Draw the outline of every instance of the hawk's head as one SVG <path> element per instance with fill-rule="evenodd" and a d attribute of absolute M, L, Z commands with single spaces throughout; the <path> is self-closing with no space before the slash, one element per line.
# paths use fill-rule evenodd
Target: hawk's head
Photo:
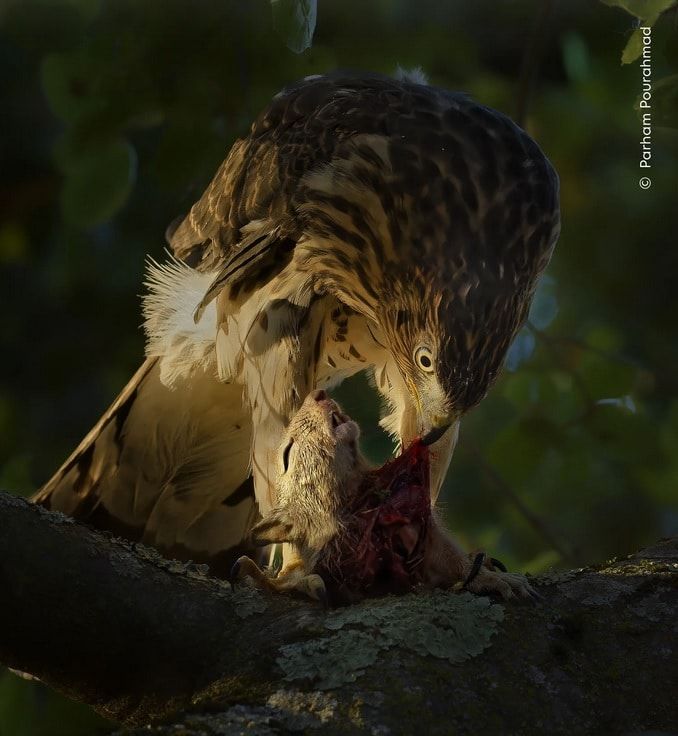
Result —
<path fill-rule="evenodd" d="M 483 398 L 499 373 L 512 340 L 526 319 L 539 269 L 521 274 L 508 261 L 477 264 L 475 268 L 435 274 L 419 267 L 412 269 L 407 279 L 399 279 L 386 289 L 391 296 L 379 305 L 377 318 L 389 350 L 408 390 L 407 398 L 416 411 L 416 426 L 410 427 L 413 433 L 428 437 L 429 443 L 438 439 L 446 429 Z M 476 269 L 483 268 L 482 275 Z"/>
<path fill-rule="evenodd" d="M 346 105 L 334 126 L 323 131 L 334 143 L 332 160 L 305 175 L 294 204 L 308 243 L 296 250 L 300 268 L 312 274 L 316 292 L 329 292 L 367 318 L 383 338 L 388 366 L 397 365 L 398 379 L 389 372 L 389 386 L 383 391 L 398 414 L 398 427 L 389 420 L 386 425 L 406 443 L 419 433 L 434 441 L 465 412 L 479 402 L 497 376 L 510 343 L 526 317 L 538 277 L 550 259 L 559 231 L 558 178 L 548 159 L 528 135 L 501 113 L 477 104 L 464 95 L 416 84 L 384 82 L 383 95 L 374 87 L 359 95 L 348 85 L 334 95 L 332 104 Z M 348 128 L 345 121 L 359 109 L 361 123 Z"/>

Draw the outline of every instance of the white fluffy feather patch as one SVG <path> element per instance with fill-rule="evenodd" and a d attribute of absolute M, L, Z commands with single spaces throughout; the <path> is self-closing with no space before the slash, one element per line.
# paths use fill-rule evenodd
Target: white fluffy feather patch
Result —
<path fill-rule="evenodd" d="M 193 321 L 195 311 L 216 276 L 216 272 L 199 272 L 180 261 L 170 256 L 170 260 L 161 265 L 148 256 L 146 278 L 144 284 L 147 290 L 142 303 L 146 336 L 146 356 L 160 358 L 160 378 L 163 384 L 171 388 L 178 379 L 187 377 L 199 369 L 206 370 L 215 360 L 215 343 L 217 328 L 216 305 L 214 301 L 206 308 L 197 324 Z"/>
<path fill-rule="evenodd" d="M 398 65 L 395 72 L 394 76 L 397 80 L 424 85 L 429 85 L 428 79 L 422 68 L 420 66 L 409 69 L 406 69 Z"/>

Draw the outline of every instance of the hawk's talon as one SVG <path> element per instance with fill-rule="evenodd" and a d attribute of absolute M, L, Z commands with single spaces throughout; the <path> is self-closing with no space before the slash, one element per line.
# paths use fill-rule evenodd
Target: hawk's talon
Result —
<path fill-rule="evenodd" d="M 493 558 L 485 558 L 484 553 L 477 553 L 474 558 L 471 553 L 467 559 L 473 558 L 470 571 L 465 580 L 456 584 L 453 589 L 457 590 L 464 589 L 476 594 L 495 594 L 507 601 L 517 597 L 533 602 L 541 600 L 541 596 L 534 590 L 524 575 L 517 573 L 509 573 L 501 569 L 503 563 Z"/>
<path fill-rule="evenodd" d="M 329 598 L 324 582 L 322 586 L 323 587 L 319 587 L 313 591 L 313 597 L 315 597 L 324 609 L 329 609 L 330 605 Z"/>
<path fill-rule="evenodd" d="M 482 567 L 485 560 L 485 552 L 478 552 L 475 557 L 470 571 L 463 583 L 462 587 L 466 587 L 476 578 L 480 571 Z"/>
<path fill-rule="evenodd" d="M 508 572 L 507 567 L 499 559 L 492 557 L 494 558 L 490 558 L 490 562 L 492 563 L 492 566 L 505 573 Z"/>
<path fill-rule="evenodd" d="M 239 579 L 239 575 L 241 567 L 240 559 L 237 559 L 231 568 L 228 578 L 228 582 L 230 583 L 232 592 L 236 589 L 236 584 Z"/>
<path fill-rule="evenodd" d="M 297 579 L 292 589 L 320 602 L 325 608 L 329 608 L 329 600 L 328 595 L 324 581 L 320 575 L 312 573 Z"/>
<path fill-rule="evenodd" d="M 271 576 L 270 571 L 263 570 L 249 556 L 241 556 L 232 566 L 229 579 L 231 589 L 235 590 L 237 583 L 247 577 L 251 579 L 254 586 L 262 590 L 272 593 L 299 593 L 320 602 L 324 607 L 329 607 L 329 602 L 325 584 L 320 575 L 312 573 L 307 575 L 299 560 L 282 569 L 278 575 Z"/>

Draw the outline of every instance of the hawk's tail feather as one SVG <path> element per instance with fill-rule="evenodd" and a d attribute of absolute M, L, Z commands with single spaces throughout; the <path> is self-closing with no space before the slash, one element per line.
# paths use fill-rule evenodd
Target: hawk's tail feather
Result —
<path fill-rule="evenodd" d="M 258 517 L 250 471 L 251 421 L 242 404 L 242 389 L 236 385 L 222 385 L 211 371 L 196 372 L 189 379 L 178 379 L 170 390 L 160 379 L 160 360 L 148 358 L 109 408 L 60 469 L 32 498 L 35 502 L 121 536 L 155 546 L 168 555 L 212 564 L 227 572 L 230 558 L 242 553 L 241 542 Z"/>

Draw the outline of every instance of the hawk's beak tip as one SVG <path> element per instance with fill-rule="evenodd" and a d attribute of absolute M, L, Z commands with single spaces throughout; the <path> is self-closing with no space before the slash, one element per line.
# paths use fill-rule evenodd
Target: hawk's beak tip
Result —
<path fill-rule="evenodd" d="M 422 436 L 421 440 L 421 444 L 425 446 L 429 446 L 433 444 L 441 438 L 445 433 L 451 425 L 451 423 L 450 423 L 437 427 L 435 427 Z"/>

